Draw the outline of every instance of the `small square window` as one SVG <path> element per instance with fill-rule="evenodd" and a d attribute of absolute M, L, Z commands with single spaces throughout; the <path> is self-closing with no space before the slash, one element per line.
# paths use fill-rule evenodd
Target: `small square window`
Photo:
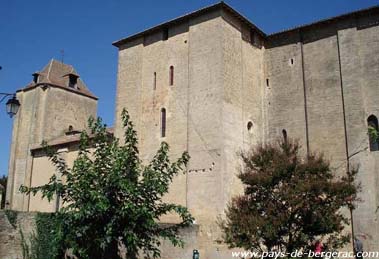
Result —
<path fill-rule="evenodd" d="M 71 88 L 77 88 L 77 84 L 78 76 L 73 74 L 69 74 L 69 81 L 68 86 Z"/>

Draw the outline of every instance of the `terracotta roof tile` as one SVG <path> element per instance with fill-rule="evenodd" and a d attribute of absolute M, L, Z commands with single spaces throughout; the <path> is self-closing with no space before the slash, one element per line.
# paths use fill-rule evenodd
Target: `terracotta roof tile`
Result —
<path fill-rule="evenodd" d="M 80 138 L 81 132 L 74 131 L 73 134 L 66 133 L 63 135 L 57 137 L 50 140 L 46 143 L 47 145 L 52 147 L 57 146 L 66 146 L 70 144 L 75 143 L 80 141 Z M 38 150 L 43 148 L 44 147 L 40 144 L 36 144 L 31 147 L 31 150 Z M 113 136 L 114 129 L 111 127 L 110 127 L 106 129 L 106 130 L 110 136 Z"/>
<path fill-rule="evenodd" d="M 80 78 L 77 79 L 77 83 L 75 87 L 69 87 L 69 75 L 71 74 L 77 77 L 79 77 L 78 73 L 75 70 L 72 65 L 65 64 L 56 60 L 52 59 L 42 70 L 34 73 L 34 74 L 38 74 L 38 81 L 36 82 L 33 81 L 24 88 L 17 91 L 27 91 L 36 87 L 44 85 L 49 85 L 54 87 L 58 87 L 66 90 L 78 93 L 97 100 L 98 98 L 93 94 L 89 90 L 84 83 Z"/>

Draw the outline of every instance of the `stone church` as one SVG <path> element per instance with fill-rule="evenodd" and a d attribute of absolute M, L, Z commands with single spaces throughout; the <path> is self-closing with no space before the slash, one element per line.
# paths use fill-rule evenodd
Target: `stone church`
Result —
<path fill-rule="evenodd" d="M 166 199 L 187 206 L 196 220 L 193 227 L 182 232 L 186 242 L 184 250 L 171 248 L 167 242 L 163 244 L 163 258 L 191 258 L 193 249 L 199 249 L 202 258 L 230 258 L 230 251 L 220 242 L 220 231 L 216 223 L 232 196 L 241 193 L 243 187 L 236 175 L 240 164 L 236 152 L 261 142 L 267 142 L 281 136 L 298 139 L 302 145 L 304 154 L 312 152 L 323 152 L 338 176 L 344 175 L 351 165 L 359 165 L 358 181 L 362 184 L 361 202 L 353 213 L 352 225 L 346 228 L 363 241 L 365 251 L 379 251 L 379 143 L 367 135 L 369 125 L 378 129 L 379 102 L 379 6 L 365 9 L 268 35 L 231 7 L 222 2 L 185 15 L 113 43 L 119 50 L 115 120 L 114 129 L 109 129 L 109 134 L 122 138 L 121 112 L 124 107 L 129 111 L 139 136 L 139 147 L 143 161 L 150 161 L 162 140 L 170 144 L 173 159 L 186 150 L 192 155 L 186 174 L 177 176 Z M 86 128 L 87 117 L 96 115 L 97 97 L 92 94 L 71 66 L 52 60 L 45 68 L 34 74 L 33 81 L 16 94 L 22 104 L 14 122 L 6 201 L 12 209 L 26 211 L 53 211 L 60 207 L 59 200 L 49 203 L 36 196 L 28 197 L 18 191 L 20 185 L 35 186 L 45 183 L 53 173 L 54 169 L 41 149 L 40 143 L 45 140 L 62 154 L 70 164 L 75 158 L 80 131 Z M 168 215 L 162 222 L 175 222 L 176 218 Z"/>

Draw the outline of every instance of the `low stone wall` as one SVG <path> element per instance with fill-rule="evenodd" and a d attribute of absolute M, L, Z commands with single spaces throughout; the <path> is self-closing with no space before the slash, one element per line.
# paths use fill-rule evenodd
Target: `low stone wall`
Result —
<path fill-rule="evenodd" d="M 7 213 L 6 211 L 2 210 L 0 212 L 0 259 L 22 259 L 22 243 L 21 230 L 26 240 L 28 239 L 35 228 L 35 219 L 36 213 L 15 212 L 11 212 Z M 14 220 L 12 219 L 14 216 Z"/>
<path fill-rule="evenodd" d="M 199 241 L 198 239 L 199 227 L 198 225 L 194 225 L 192 226 L 187 228 L 180 231 L 180 235 L 184 241 L 184 245 L 183 248 L 179 247 L 174 247 L 171 243 L 171 242 L 167 240 L 163 240 L 160 247 L 161 251 L 161 258 L 164 259 L 169 259 L 173 258 L 178 259 L 190 259 L 192 258 L 192 254 L 194 249 L 199 249 Z"/>
<path fill-rule="evenodd" d="M 23 234 L 25 240 L 29 240 L 30 236 L 36 228 L 35 221 L 37 213 L 19 212 L 12 212 L 6 213 L 3 209 L 0 212 L 0 259 L 23 259 L 23 253 L 21 231 Z M 164 259 L 168 258 L 183 259 L 187 259 L 192 258 L 193 249 L 198 249 L 199 247 L 198 237 L 199 231 L 199 226 L 195 225 L 194 226 L 184 229 L 180 233 L 185 243 L 184 247 L 175 247 L 168 241 L 162 239 L 161 250 L 161 258 Z"/>

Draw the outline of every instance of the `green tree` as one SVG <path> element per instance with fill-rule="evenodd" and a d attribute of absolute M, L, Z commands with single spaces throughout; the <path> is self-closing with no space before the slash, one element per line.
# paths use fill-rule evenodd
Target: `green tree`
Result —
<path fill-rule="evenodd" d="M 149 164 L 145 166 L 141 163 L 137 146 L 137 134 L 126 110 L 121 113 L 124 129 L 124 143 L 120 144 L 118 139 L 110 137 L 100 119 L 89 121 L 90 134 L 84 131 L 81 135 L 78 156 L 74 163 L 72 168 L 68 168 L 66 162 L 56 153 L 49 151 L 51 161 L 55 165 L 57 172 L 46 185 L 30 188 L 22 186 L 21 190 L 27 194 L 41 192 L 44 198 L 51 200 L 57 193 L 65 205 L 58 213 L 62 220 L 62 238 L 65 248 L 73 248 L 73 254 L 82 259 L 111 259 L 120 258 L 119 251 L 120 244 L 125 247 L 127 259 L 135 259 L 140 252 L 144 254 L 146 258 L 155 258 L 160 256 L 159 244 L 161 238 L 170 240 L 173 244 L 181 246 L 183 242 L 178 235 L 178 230 L 193 223 L 193 218 L 185 207 L 170 203 L 163 202 L 162 198 L 167 192 L 174 176 L 183 171 L 190 157 L 185 151 L 177 161 L 171 163 L 168 156 L 169 148 L 168 144 L 162 143 L 155 156 Z M 180 223 L 167 226 L 162 226 L 159 222 L 160 217 L 169 213 L 176 213 L 181 219 Z M 65 182 L 60 181 L 61 177 Z M 94 150 L 90 151 L 91 146 Z"/>
<path fill-rule="evenodd" d="M 330 249 L 338 248 L 350 240 L 349 234 L 342 234 L 345 225 L 349 224 L 349 220 L 345 215 L 342 208 L 354 208 L 354 204 L 357 200 L 357 194 L 359 187 L 354 181 L 357 170 L 350 171 L 344 176 L 337 179 L 329 164 L 321 155 L 313 154 L 306 158 L 301 157 L 298 142 L 280 140 L 274 144 L 260 145 L 248 152 L 242 152 L 243 168 L 238 176 L 244 185 L 244 194 L 233 198 L 226 211 L 226 219 L 220 221 L 220 225 L 224 233 L 224 241 L 231 247 L 237 247 L 256 252 L 270 251 L 274 250 L 291 253 L 295 250 L 301 250 L 310 249 L 316 239 L 325 237 L 325 245 Z"/>
<path fill-rule="evenodd" d="M 378 140 L 379 136 L 379 134 L 378 130 L 374 127 L 370 125 L 368 127 L 368 133 L 369 137 L 370 137 L 374 140 Z"/>

